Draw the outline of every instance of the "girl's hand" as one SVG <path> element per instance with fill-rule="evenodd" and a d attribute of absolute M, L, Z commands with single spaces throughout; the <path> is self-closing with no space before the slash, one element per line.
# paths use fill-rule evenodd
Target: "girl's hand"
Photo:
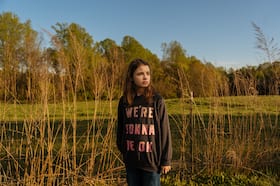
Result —
<path fill-rule="evenodd" d="M 171 166 L 161 166 L 161 172 L 164 174 L 166 174 L 171 170 Z"/>

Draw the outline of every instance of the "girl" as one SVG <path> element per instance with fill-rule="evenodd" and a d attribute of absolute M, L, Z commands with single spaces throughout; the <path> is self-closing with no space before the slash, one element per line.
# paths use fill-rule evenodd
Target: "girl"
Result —
<path fill-rule="evenodd" d="M 145 61 L 141 59 L 135 59 L 129 65 L 125 82 L 123 96 L 120 98 L 118 108 L 117 144 L 118 148 L 122 154 L 126 169 L 127 180 L 128 186 L 160 186 L 160 173 L 166 174 L 171 169 L 172 149 L 169 121 L 167 112 L 163 98 L 155 92 L 151 82 L 151 76 L 150 65 Z"/>

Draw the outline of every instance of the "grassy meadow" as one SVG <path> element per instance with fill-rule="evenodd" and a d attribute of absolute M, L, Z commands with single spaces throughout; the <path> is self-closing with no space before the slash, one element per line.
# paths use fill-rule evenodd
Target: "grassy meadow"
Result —
<path fill-rule="evenodd" d="M 125 185 L 125 170 L 119 153 L 116 149 L 115 140 L 116 114 L 118 101 L 95 100 L 86 102 L 74 102 L 50 103 L 46 102 L 34 104 L 17 103 L 13 104 L 0 103 L 0 118 L 1 122 L 0 129 L 0 185 Z M 245 96 L 243 97 L 222 97 L 171 99 L 165 100 L 169 114 L 172 132 L 174 160 L 171 173 L 162 177 L 162 185 L 264 185 L 277 185 L 280 173 L 280 96 Z"/>

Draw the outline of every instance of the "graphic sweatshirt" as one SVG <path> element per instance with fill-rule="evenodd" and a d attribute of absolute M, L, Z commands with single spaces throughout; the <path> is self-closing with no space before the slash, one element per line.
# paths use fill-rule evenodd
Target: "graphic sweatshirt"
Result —
<path fill-rule="evenodd" d="M 168 116 L 164 100 L 159 94 L 154 96 L 154 102 L 151 106 L 147 103 L 144 96 L 136 96 L 132 105 L 127 105 L 124 101 L 124 97 L 120 97 L 118 108 L 118 116 L 117 139 L 117 146 L 123 156 L 124 164 L 128 167 L 136 168 L 152 172 L 160 172 L 161 166 L 171 165 L 172 153 L 171 133 Z"/>

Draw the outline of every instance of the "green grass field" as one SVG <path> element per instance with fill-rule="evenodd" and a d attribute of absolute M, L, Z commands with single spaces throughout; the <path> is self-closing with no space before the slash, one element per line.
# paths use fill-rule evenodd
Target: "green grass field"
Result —
<path fill-rule="evenodd" d="M 93 182 L 99 185 L 107 185 L 122 184 L 124 179 L 124 167 L 115 145 L 116 112 L 118 101 L 95 101 L 71 103 L 45 104 L 0 104 L 0 131 L 1 135 L 0 140 L 0 184 L 13 184 L 17 182 L 25 185 L 40 184 L 61 184 L 78 182 L 85 185 L 89 185 Z M 171 185 L 176 182 L 180 185 L 193 185 L 197 184 L 212 185 L 218 184 L 237 185 L 245 185 L 265 183 L 274 184 L 279 180 L 280 170 L 280 118 L 279 114 L 280 102 L 280 96 L 249 96 L 245 97 L 220 97 L 185 99 L 165 99 L 169 114 L 173 142 L 173 168 L 170 174 L 162 180 L 164 185 Z"/>
<path fill-rule="evenodd" d="M 271 114 L 278 114 L 280 110 L 280 96 L 239 96 L 237 97 L 223 97 L 201 98 L 194 98 L 193 102 L 187 99 L 169 99 L 165 100 L 170 115 L 183 114 L 189 114 L 191 110 L 195 113 L 204 114 L 216 114 L 244 115 L 257 112 Z M 93 119 L 94 115 L 102 117 L 116 115 L 116 111 L 118 102 L 119 101 L 115 100 L 110 103 L 109 101 L 98 101 L 96 104 L 94 101 L 82 102 L 77 102 L 77 107 L 75 111 L 72 103 L 60 104 L 62 103 L 54 104 L 47 104 L 47 109 L 45 104 L 10 104 L 0 103 L 0 119 L 3 121 L 23 121 L 27 119 L 41 120 L 43 115 L 52 120 L 60 120 L 64 119 L 68 120 L 72 119 L 74 113 L 76 114 L 78 120 L 89 120 Z"/>

